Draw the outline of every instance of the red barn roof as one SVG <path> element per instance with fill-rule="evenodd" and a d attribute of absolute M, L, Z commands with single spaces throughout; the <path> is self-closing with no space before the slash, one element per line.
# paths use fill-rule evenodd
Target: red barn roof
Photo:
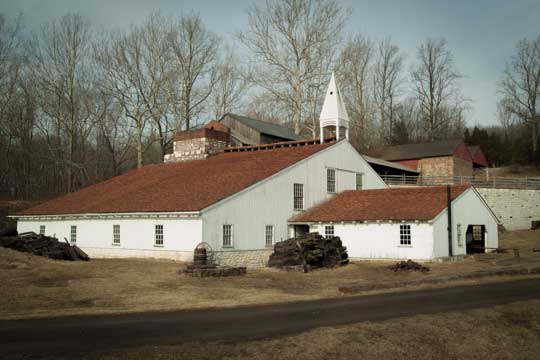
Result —
<path fill-rule="evenodd" d="M 290 219 L 290 222 L 320 222 L 359 221 L 393 220 L 397 221 L 404 220 L 431 220 L 447 207 L 447 186 L 435 186 L 433 187 L 393 188 L 366 190 L 355 190 L 345 191 L 318 205 Z M 470 186 L 451 186 L 452 201 Z"/>
<path fill-rule="evenodd" d="M 468 146 L 469 151 L 474 165 L 486 167 L 488 166 L 487 160 L 480 146 Z"/>
<path fill-rule="evenodd" d="M 260 181 L 336 143 L 314 144 L 314 140 L 313 141 L 273 144 L 272 146 L 250 147 L 248 151 L 224 152 L 204 160 L 148 165 L 64 196 L 57 198 L 23 211 L 18 215 L 48 215 L 71 214 L 149 212 L 180 212 L 201 210 Z"/>

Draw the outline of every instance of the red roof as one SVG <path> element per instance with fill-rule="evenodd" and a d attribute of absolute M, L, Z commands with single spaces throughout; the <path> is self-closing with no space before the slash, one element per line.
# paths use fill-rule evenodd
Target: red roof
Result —
<path fill-rule="evenodd" d="M 336 143 L 314 144 L 303 144 L 295 143 L 294 146 L 279 147 L 241 152 L 229 152 L 221 153 L 204 160 L 148 165 L 56 199 L 51 200 L 21 212 L 19 215 L 43 215 L 97 213 L 162 212 L 198 211 L 246 188 Z"/>
<path fill-rule="evenodd" d="M 402 220 L 431 220 L 447 207 L 447 186 L 442 186 L 428 187 L 394 188 L 367 190 L 355 190 L 345 191 L 318 205 L 290 219 L 291 222 L 328 222 L 351 221 Z M 451 186 L 452 199 L 454 199 L 466 190 L 469 186 Z"/>

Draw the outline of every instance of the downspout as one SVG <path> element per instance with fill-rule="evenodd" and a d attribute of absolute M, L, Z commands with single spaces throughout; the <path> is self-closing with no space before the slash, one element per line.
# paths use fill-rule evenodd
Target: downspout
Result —
<path fill-rule="evenodd" d="M 451 191 L 451 186 L 447 184 L 447 204 L 448 224 L 448 241 L 449 257 L 453 256 L 452 241 L 452 209 L 451 204 L 452 206 Z"/>

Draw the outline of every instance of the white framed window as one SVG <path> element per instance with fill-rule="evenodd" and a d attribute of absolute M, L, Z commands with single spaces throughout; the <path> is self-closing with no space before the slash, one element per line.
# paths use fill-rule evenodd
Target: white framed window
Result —
<path fill-rule="evenodd" d="M 224 224 L 223 226 L 222 237 L 222 245 L 224 248 L 233 246 L 233 229 L 232 225 L 228 224 Z"/>
<path fill-rule="evenodd" d="M 332 225 L 327 225 L 329 226 L 325 226 L 325 237 L 327 238 L 331 238 L 335 236 L 334 233 L 334 226 Z"/>
<path fill-rule="evenodd" d="M 294 183 L 293 190 L 293 202 L 294 210 L 303 210 L 304 206 L 304 199 L 303 184 L 298 183 Z"/>
<path fill-rule="evenodd" d="M 327 168 L 327 192 L 330 193 L 335 193 L 336 191 L 336 170 L 334 169 Z"/>
<path fill-rule="evenodd" d="M 164 244 L 164 233 L 163 229 L 164 229 L 162 224 L 156 224 L 155 227 L 155 246 L 163 246 Z"/>
<path fill-rule="evenodd" d="M 114 224 L 113 227 L 113 245 L 120 245 L 120 225 L 118 224 Z"/>
<path fill-rule="evenodd" d="M 458 223 L 457 226 L 457 243 L 459 247 L 463 246 L 462 228 L 462 224 Z"/>
<path fill-rule="evenodd" d="M 265 244 L 268 248 L 269 247 L 273 246 L 274 240 L 274 226 L 272 225 L 266 225 L 265 228 Z"/>
<path fill-rule="evenodd" d="M 409 224 L 401 224 L 400 227 L 400 245 L 411 245 L 411 228 Z"/>
<path fill-rule="evenodd" d="M 75 225 L 71 225 L 70 228 L 70 242 L 72 243 L 76 243 L 77 239 L 77 226 Z"/>
<path fill-rule="evenodd" d="M 46 230 L 46 226 L 44 225 L 40 225 L 39 230 L 39 234 L 41 235 L 45 235 Z"/>
<path fill-rule="evenodd" d="M 363 174 L 361 173 L 356 173 L 356 190 L 362 190 L 363 188 Z"/>

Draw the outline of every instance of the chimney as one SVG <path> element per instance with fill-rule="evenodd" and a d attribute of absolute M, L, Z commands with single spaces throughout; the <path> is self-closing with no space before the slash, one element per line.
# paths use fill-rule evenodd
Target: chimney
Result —
<path fill-rule="evenodd" d="M 164 162 L 172 162 L 196 160 L 202 160 L 221 151 L 230 144 L 230 130 L 216 121 L 211 121 L 202 128 L 192 130 L 177 132 L 175 135 L 173 145 L 173 153 L 164 155 Z"/>

